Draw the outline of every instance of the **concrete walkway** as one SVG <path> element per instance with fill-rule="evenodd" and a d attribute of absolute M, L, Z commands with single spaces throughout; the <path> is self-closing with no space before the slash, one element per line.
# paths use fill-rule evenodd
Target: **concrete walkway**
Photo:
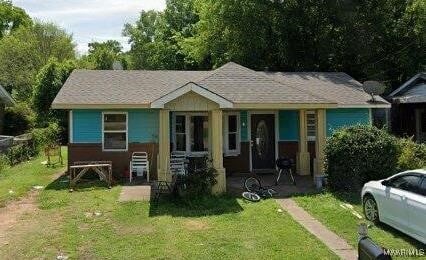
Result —
<path fill-rule="evenodd" d="M 283 199 L 277 199 L 277 201 L 281 207 L 285 210 L 298 222 L 306 229 L 320 240 L 336 254 L 341 258 L 344 259 L 354 260 L 357 259 L 357 251 L 352 248 L 346 241 L 327 228 L 302 208 L 297 205 L 295 201 L 289 198 Z"/>
<path fill-rule="evenodd" d="M 149 185 L 137 185 L 133 186 L 123 186 L 120 194 L 119 201 L 119 202 L 134 201 L 150 201 L 151 197 L 151 186 Z"/>

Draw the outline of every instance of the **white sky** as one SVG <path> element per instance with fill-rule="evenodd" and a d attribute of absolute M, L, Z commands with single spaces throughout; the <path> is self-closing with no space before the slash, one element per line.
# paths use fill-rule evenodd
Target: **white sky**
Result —
<path fill-rule="evenodd" d="M 54 22 L 63 28 L 68 32 L 73 34 L 73 38 L 77 46 L 77 49 L 80 54 L 87 52 L 87 43 L 94 41 L 104 41 L 110 39 L 117 40 L 122 43 L 125 50 L 130 49 L 126 38 L 121 35 L 124 24 L 129 22 L 133 24 L 138 18 L 141 10 L 163 10 L 165 7 L 165 0 L 13 0 L 13 4 L 22 8 L 32 17 L 43 21 Z"/>

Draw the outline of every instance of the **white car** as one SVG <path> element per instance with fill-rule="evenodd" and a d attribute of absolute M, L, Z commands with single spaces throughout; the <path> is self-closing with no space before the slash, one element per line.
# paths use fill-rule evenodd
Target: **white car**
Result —
<path fill-rule="evenodd" d="M 365 184 L 362 190 L 362 198 L 365 217 L 372 222 L 383 222 L 420 241 L 426 245 L 426 170 L 420 169 L 402 172 L 384 180 L 376 181 L 371 181 Z"/>

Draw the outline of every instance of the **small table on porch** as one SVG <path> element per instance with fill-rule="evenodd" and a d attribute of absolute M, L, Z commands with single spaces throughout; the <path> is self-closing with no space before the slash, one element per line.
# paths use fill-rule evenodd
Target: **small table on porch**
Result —
<path fill-rule="evenodd" d="M 70 167 L 70 191 L 74 191 L 73 190 L 76 184 L 89 170 L 93 170 L 96 174 L 97 173 L 100 179 L 105 181 L 108 184 L 108 188 L 111 188 L 112 184 L 112 161 L 82 161 L 73 163 Z"/>

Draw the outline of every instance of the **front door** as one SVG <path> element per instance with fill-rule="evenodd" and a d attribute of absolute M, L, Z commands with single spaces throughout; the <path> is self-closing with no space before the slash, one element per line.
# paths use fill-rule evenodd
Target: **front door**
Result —
<path fill-rule="evenodd" d="M 275 169 L 275 123 L 274 114 L 251 114 L 251 130 L 252 162 L 252 166 L 253 170 Z"/>

